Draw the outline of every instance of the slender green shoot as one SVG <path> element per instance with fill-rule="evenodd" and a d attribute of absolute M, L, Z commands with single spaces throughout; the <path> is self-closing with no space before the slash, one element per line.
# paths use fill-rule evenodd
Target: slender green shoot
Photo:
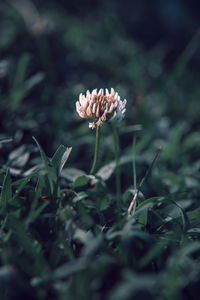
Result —
<path fill-rule="evenodd" d="M 129 206 L 128 211 L 128 217 L 132 215 L 132 213 L 133 215 L 135 210 L 136 204 L 136 202 L 139 191 L 140 191 L 143 184 L 149 175 L 152 170 L 159 155 L 162 149 L 161 147 L 160 147 L 157 152 L 150 166 L 147 170 L 144 176 L 140 182 L 137 189 L 134 190 L 136 191 L 134 196 Z"/>
<path fill-rule="evenodd" d="M 159 155 L 162 149 L 162 147 L 160 147 L 157 152 L 150 166 L 147 170 L 144 176 L 140 182 L 138 186 L 138 192 L 139 192 L 143 184 L 151 172 Z"/>
<path fill-rule="evenodd" d="M 121 208 L 121 178 L 120 165 L 119 160 L 120 162 L 120 154 L 119 137 L 119 127 L 114 124 L 113 125 L 113 136 L 114 146 L 114 150 L 116 165 L 115 173 L 116 175 L 116 194 L 117 200 L 118 212 L 120 212 Z"/>
<path fill-rule="evenodd" d="M 100 126 L 97 125 L 96 130 L 96 139 L 95 146 L 94 157 L 92 166 L 90 172 L 91 175 L 95 173 L 96 166 L 98 157 L 99 150 L 99 146 L 100 132 Z"/>
<path fill-rule="evenodd" d="M 128 216 L 131 216 L 129 215 L 134 214 L 136 206 L 136 201 L 138 193 L 137 188 L 137 183 L 136 166 L 136 150 L 135 152 L 136 146 L 136 137 L 134 134 L 132 146 L 133 154 L 133 163 L 132 161 L 133 167 L 133 181 L 134 191 L 135 193 L 129 206 L 128 211 Z"/>
<path fill-rule="evenodd" d="M 135 152 L 136 146 L 136 137 L 134 134 L 133 143 L 133 147 L 132 145 L 133 153 L 133 183 L 134 189 L 136 192 L 137 186 L 137 181 L 136 166 L 136 150 Z"/>

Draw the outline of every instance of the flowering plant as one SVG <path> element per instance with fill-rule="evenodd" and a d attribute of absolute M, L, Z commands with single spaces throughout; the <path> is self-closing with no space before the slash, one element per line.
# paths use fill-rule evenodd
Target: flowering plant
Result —
<path fill-rule="evenodd" d="M 87 90 L 86 95 L 80 94 L 79 99 L 76 103 L 76 109 L 80 117 L 86 119 L 94 119 L 95 121 L 89 123 L 89 128 L 94 129 L 97 125 L 97 127 L 107 120 L 116 118 L 120 122 L 124 117 L 126 109 L 126 98 L 121 102 L 120 97 L 116 91 L 112 87 L 110 92 L 105 88 L 105 94 L 103 89 L 100 89 L 98 93 L 96 88 L 91 93 Z"/>
<path fill-rule="evenodd" d="M 92 166 L 90 173 L 93 174 L 95 170 L 98 155 L 99 147 L 99 129 L 102 124 L 106 121 L 112 119 L 116 119 L 119 123 L 124 117 L 126 109 L 126 98 L 122 102 L 118 93 L 111 87 L 110 93 L 108 89 L 101 89 L 97 93 L 97 89 L 94 89 L 91 93 L 87 90 L 86 95 L 80 94 L 79 97 L 79 101 L 76 102 L 76 108 L 77 112 L 81 118 L 93 120 L 95 121 L 89 123 L 89 128 L 96 129 L 96 142 L 95 147 L 94 158 Z"/>

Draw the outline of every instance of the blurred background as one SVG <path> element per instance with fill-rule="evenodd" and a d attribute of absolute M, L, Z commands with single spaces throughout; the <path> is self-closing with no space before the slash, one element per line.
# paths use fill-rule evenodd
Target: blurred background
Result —
<path fill-rule="evenodd" d="M 122 99 L 127 98 L 127 113 L 120 130 L 121 156 L 131 154 L 133 136 L 137 133 L 138 162 L 142 164 L 139 172 L 143 173 L 145 168 L 150 162 L 158 147 L 163 146 L 163 166 L 177 171 L 186 164 L 192 164 L 198 157 L 199 133 L 200 95 L 199 74 L 200 60 L 200 4 L 198 0 L 134 0 L 130 1 L 124 0 L 83 0 L 69 1 L 5 0 L 0 3 L 0 138 L 12 137 L 14 141 L 1 147 L 1 165 L 5 162 L 10 151 L 19 148 L 21 152 L 27 151 L 32 159 L 25 163 L 34 165 L 35 160 L 32 136 L 36 137 L 46 151 L 47 155 L 51 156 L 60 143 L 74 147 L 68 165 L 89 172 L 88 161 L 92 160 L 95 132 L 88 128 L 88 122 L 80 119 L 75 111 L 75 104 L 80 94 L 95 88 L 113 88 L 118 91 Z M 101 145 L 100 158 L 106 163 L 114 159 L 111 127 L 106 123 L 102 128 L 103 139 Z M 166 182 L 170 188 L 169 177 Z M 137 131 L 141 127 L 133 125 L 141 125 L 142 130 Z"/>

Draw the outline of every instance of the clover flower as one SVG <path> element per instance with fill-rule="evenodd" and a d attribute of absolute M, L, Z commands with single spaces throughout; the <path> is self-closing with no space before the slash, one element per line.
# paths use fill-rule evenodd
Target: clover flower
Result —
<path fill-rule="evenodd" d="M 116 91 L 112 87 L 109 94 L 108 89 L 105 89 L 105 94 L 103 89 L 100 89 L 98 93 L 96 88 L 91 93 L 87 90 L 86 95 L 80 94 L 79 99 L 76 103 L 76 108 L 77 112 L 81 118 L 88 119 L 92 119 L 96 120 L 88 124 L 90 128 L 94 129 L 97 125 L 98 127 L 107 120 L 116 118 L 116 120 L 121 121 L 124 117 L 126 109 L 126 98 L 121 102 L 120 97 Z"/>

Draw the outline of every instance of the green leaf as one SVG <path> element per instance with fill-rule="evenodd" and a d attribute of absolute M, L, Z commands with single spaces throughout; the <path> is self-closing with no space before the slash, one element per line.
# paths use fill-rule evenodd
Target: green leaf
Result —
<path fill-rule="evenodd" d="M 105 181 L 108 180 L 115 170 L 116 166 L 116 162 L 112 162 L 108 164 L 99 169 L 97 173 L 95 174 L 103 180 Z"/>
<path fill-rule="evenodd" d="M 97 206 L 100 211 L 106 210 L 108 208 L 110 204 L 110 202 L 107 196 L 107 194 L 105 197 L 97 198 Z"/>
<path fill-rule="evenodd" d="M 179 205 L 176 201 L 172 200 L 171 199 L 172 203 L 173 203 L 180 209 L 183 226 L 183 229 L 184 231 L 188 229 L 189 225 L 189 220 L 184 208 Z"/>
<path fill-rule="evenodd" d="M 26 93 L 32 88 L 36 85 L 40 83 L 44 78 L 44 74 L 41 72 L 39 72 L 37 73 L 32 76 L 27 80 L 25 82 Z"/>
<path fill-rule="evenodd" d="M 79 176 L 75 181 L 73 184 L 73 188 L 76 189 L 88 188 L 88 185 L 91 180 L 91 177 L 86 175 L 82 175 L 84 176 Z"/>
<path fill-rule="evenodd" d="M 163 249 L 167 249 L 166 248 L 170 241 L 168 240 L 161 240 L 152 247 L 150 249 L 146 254 L 141 260 L 139 264 L 141 268 L 142 267 L 143 267 L 150 263 L 151 261 L 157 258 L 158 258 L 159 254 L 163 252 Z"/>
<path fill-rule="evenodd" d="M 36 273 L 40 275 L 49 271 L 49 268 L 42 254 L 41 247 L 39 243 L 32 239 L 32 238 L 28 232 L 26 232 L 24 224 L 19 220 L 14 217 L 11 214 L 7 216 L 6 225 L 7 230 L 11 230 L 11 234 L 14 238 L 16 243 L 34 263 L 33 267 L 32 265 L 33 270 L 30 269 L 30 274 Z"/>
<path fill-rule="evenodd" d="M 124 203 L 130 202 L 135 195 L 136 192 L 137 194 L 137 200 L 139 203 L 145 200 L 144 196 L 140 190 L 139 192 L 133 188 L 132 189 L 131 187 L 127 189 L 123 195 L 123 199 Z"/>
<path fill-rule="evenodd" d="M 200 250 L 200 243 L 199 241 L 195 241 L 193 242 L 192 242 L 185 247 L 180 250 L 179 253 L 179 257 L 180 261 L 183 257 L 183 260 L 185 256 L 189 256 L 193 254 L 195 252 L 199 252 Z"/>
<path fill-rule="evenodd" d="M 33 207 L 29 215 L 26 220 L 26 227 L 27 227 L 36 220 L 46 207 L 47 206 L 49 205 L 49 202 L 47 201 L 43 203 L 37 208 L 35 208 L 36 205 L 34 201 Z"/>
<path fill-rule="evenodd" d="M 73 199 L 73 202 L 77 202 L 82 200 L 88 197 L 88 194 L 82 191 L 83 192 L 76 193 L 76 195 Z"/>
<path fill-rule="evenodd" d="M 25 84 L 24 84 L 27 73 L 27 71 L 31 56 L 29 53 L 23 53 L 19 59 L 19 60 L 12 85 L 11 89 L 12 109 L 17 109 L 24 98 L 26 94 L 26 89 Z"/>
<path fill-rule="evenodd" d="M 150 208 L 148 208 L 144 210 L 139 214 L 138 219 L 138 223 L 142 225 L 142 226 L 146 226 L 147 225 L 148 215 L 148 209 Z"/>
<path fill-rule="evenodd" d="M 34 201 L 37 202 L 40 197 L 41 197 L 42 191 L 45 185 L 45 180 L 44 176 L 38 176 L 37 183 L 35 189 L 34 197 Z"/>
<path fill-rule="evenodd" d="M 33 176 L 34 176 L 40 171 L 39 167 L 38 169 L 34 170 L 31 174 L 24 179 L 20 180 L 20 184 L 16 191 L 16 192 L 13 198 L 12 197 L 13 202 L 18 196 L 23 189 Z"/>
<path fill-rule="evenodd" d="M 179 154 L 180 148 L 180 141 L 185 129 L 185 124 L 183 123 L 178 123 L 176 127 L 175 127 L 171 133 L 170 139 L 169 142 L 165 148 L 163 152 L 163 153 L 162 157 L 167 160 L 173 161 L 175 162 Z"/>
<path fill-rule="evenodd" d="M 16 238 L 16 240 L 20 247 L 22 247 L 25 252 L 30 256 L 32 257 L 36 257 L 37 255 L 36 250 L 34 246 L 34 242 L 30 237 L 25 230 L 23 223 L 11 215 L 9 215 L 6 222 L 6 226 L 8 229 L 12 229 L 12 231 L 13 233 Z"/>
<path fill-rule="evenodd" d="M 64 278 L 68 276 L 70 276 L 78 272 L 82 271 L 87 268 L 88 262 L 87 263 L 86 259 L 80 258 L 73 261 L 72 261 L 66 264 L 64 264 L 60 267 L 55 270 L 52 275 L 54 279 L 60 279 Z"/>
<path fill-rule="evenodd" d="M 57 176 L 59 176 L 66 162 L 67 161 L 72 149 L 72 147 L 66 148 L 65 146 L 61 145 L 59 147 L 52 158 L 51 161 L 53 165 L 56 170 L 57 174 Z"/>
<path fill-rule="evenodd" d="M 57 183 L 57 178 L 58 178 L 56 170 L 53 164 L 49 158 L 46 155 L 38 141 L 37 141 L 35 137 L 33 137 L 33 138 L 37 145 L 39 149 L 43 163 L 44 163 L 45 168 L 49 183 L 50 187 L 51 194 L 55 193 L 54 192 L 54 188 Z"/>
<path fill-rule="evenodd" d="M 192 133 L 188 135 L 187 134 L 183 141 L 183 149 L 186 151 L 190 151 L 194 148 L 198 149 L 200 142 L 200 137 L 199 132 L 194 132 Z"/>
<path fill-rule="evenodd" d="M 6 207 L 8 202 L 12 197 L 12 192 L 11 181 L 9 169 L 8 168 L 6 174 L 4 178 L 3 185 L 1 192 L 0 199 L 0 206 L 5 208 Z"/>
<path fill-rule="evenodd" d="M 148 199 L 147 199 L 141 203 L 136 207 L 136 212 L 138 212 L 142 210 L 142 208 L 146 207 L 147 205 L 151 208 L 158 202 L 165 200 L 165 197 L 152 197 Z"/>
<path fill-rule="evenodd" d="M 74 182 L 78 177 L 86 174 L 85 172 L 79 169 L 75 168 L 64 168 L 61 173 L 61 176 L 72 182 Z"/>
<path fill-rule="evenodd" d="M 144 176 L 140 182 L 138 188 L 138 190 L 140 190 L 143 184 L 147 178 L 150 174 L 150 173 L 152 170 L 159 155 L 161 150 L 161 148 L 159 149 L 158 150 L 151 164 L 147 170 Z"/>
<path fill-rule="evenodd" d="M 187 215 L 190 221 L 193 220 L 199 220 L 200 218 L 200 208 L 197 208 L 197 209 L 187 212 Z"/>
<path fill-rule="evenodd" d="M 153 208 L 153 207 L 156 203 L 164 200 L 166 198 L 162 197 L 152 197 L 140 203 L 136 208 L 134 216 L 136 216 L 138 219 L 139 224 L 143 225 L 141 226 L 146 226 L 148 218 L 148 213 L 149 209 Z"/>
<path fill-rule="evenodd" d="M 23 53 L 20 58 L 18 63 L 13 84 L 13 89 L 15 89 L 24 82 L 27 72 L 28 65 L 30 61 L 31 55 L 28 53 Z"/>
<path fill-rule="evenodd" d="M 29 158 L 30 154 L 29 152 L 25 151 L 25 146 L 23 145 L 15 149 L 10 153 L 8 157 L 10 165 L 19 168 L 25 167 L 24 166 L 27 162 Z"/>
<path fill-rule="evenodd" d="M 37 72 L 39 73 L 35 74 L 28 79 L 23 83 L 15 88 L 11 93 L 12 104 L 11 109 L 14 110 L 18 108 L 19 107 L 23 100 L 34 86 L 41 82 L 44 78 L 44 74 L 41 72 Z"/>

